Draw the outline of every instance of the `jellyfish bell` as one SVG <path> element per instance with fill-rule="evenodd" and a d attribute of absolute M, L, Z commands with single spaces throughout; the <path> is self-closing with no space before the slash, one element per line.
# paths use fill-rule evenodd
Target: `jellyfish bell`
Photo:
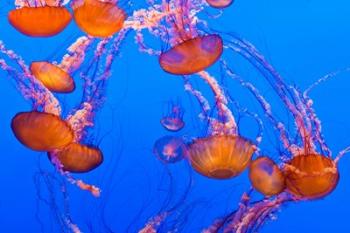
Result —
<path fill-rule="evenodd" d="M 218 35 L 214 34 L 210 34 L 203 36 L 198 36 L 194 38 L 184 41 L 174 46 L 167 51 L 163 52 L 159 57 L 159 63 L 163 70 L 169 73 L 177 75 L 188 75 L 196 73 L 201 71 L 207 68 L 212 65 L 218 60 L 221 55 L 223 51 L 223 42 L 222 38 Z"/>
<path fill-rule="evenodd" d="M 55 65 L 48 62 L 42 61 L 38 61 L 40 62 L 32 62 L 30 66 L 30 69 L 35 78 L 41 81 L 46 88 L 53 92 L 62 93 L 69 93 L 75 90 L 75 85 L 74 81 L 70 75 L 65 71 L 59 67 Z"/>
<path fill-rule="evenodd" d="M 61 150 L 58 150 L 53 152 L 49 152 L 48 155 L 51 161 L 54 163 L 56 158 L 60 165 L 61 165 L 63 170 L 75 173 L 83 173 L 88 172 L 98 167 L 103 161 L 103 155 L 101 150 L 96 147 L 89 146 L 78 143 L 72 143 L 67 146 Z"/>
<path fill-rule="evenodd" d="M 283 173 L 274 161 L 268 157 L 264 156 L 256 159 L 257 160 L 252 161 L 249 167 L 249 178 L 252 185 L 256 190 L 266 196 L 271 196 L 276 195 L 282 192 L 285 188 L 285 178 Z"/>
<path fill-rule="evenodd" d="M 295 156 L 289 161 L 285 165 L 284 169 L 284 173 L 286 178 L 286 183 L 287 189 L 290 193 L 299 198 L 306 199 L 315 199 L 324 197 L 331 193 L 336 187 L 339 179 L 339 175 L 337 166 L 335 162 L 331 159 L 325 156 L 318 154 L 304 154 Z"/>
<path fill-rule="evenodd" d="M 252 156 L 256 149 L 256 147 L 249 141 L 242 137 L 235 135 L 213 135 L 208 137 L 196 139 L 193 143 L 189 145 L 188 156 L 189 161 L 194 170 L 207 177 L 217 179 L 228 179 L 237 176 L 245 170 L 249 164 Z"/>
<path fill-rule="evenodd" d="M 184 127 L 185 124 L 183 120 L 178 118 L 168 117 L 163 117 L 160 122 L 161 122 L 162 126 L 166 129 L 173 132 L 176 132 L 180 130 Z"/>
<path fill-rule="evenodd" d="M 53 36 L 61 32 L 68 25 L 72 18 L 70 13 L 65 7 L 61 6 L 46 6 L 30 7 L 26 6 L 24 7 L 12 10 L 8 14 L 8 20 L 11 25 L 17 30 L 23 34 L 33 37 L 48 37 Z"/>
<path fill-rule="evenodd" d="M 79 28 L 86 33 L 91 36 L 98 37 L 102 37 L 102 38 L 111 36 L 121 30 L 123 26 L 124 22 L 126 18 L 126 14 L 124 10 L 118 7 L 115 3 L 111 2 L 105 2 L 98 0 L 79 0 L 74 2 L 72 6 L 74 14 L 74 19 Z"/>
<path fill-rule="evenodd" d="M 206 0 L 206 1 L 210 6 L 214 8 L 218 8 L 220 9 L 225 8 L 231 5 L 234 1 L 235 0 Z"/>
<path fill-rule="evenodd" d="M 66 121 L 55 115 L 48 113 L 33 111 L 30 112 L 22 112 L 17 114 L 13 117 L 11 125 L 13 133 L 18 140 L 24 145 L 28 147 L 33 150 L 40 151 L 52 151 L 58 149 L 62 149 L 73 141 L 74 137 L 73 131 Z"/>
<path fill-rule="evenodd" d="M 185 143 L 182 138 L 174 136 L 163 136 L 156 141 L 153 147 L 153 152 L 157 157 L 160 160 L 165 163 L 175 163 L 182 160 L 187 154 L 188 153 L 186 144 Z"/>
<path fill-rule="evenodd" d="M 185 122 L 183 121 L 183 117 L 184 111 L 180 104 L 170 101 L 170 102 L 168 105 L 168 112 L 161 118 L 160 122 L 163 127 L 167 130 L 169 131 L 176 132 L 180 130 L 185 126 Z"/>

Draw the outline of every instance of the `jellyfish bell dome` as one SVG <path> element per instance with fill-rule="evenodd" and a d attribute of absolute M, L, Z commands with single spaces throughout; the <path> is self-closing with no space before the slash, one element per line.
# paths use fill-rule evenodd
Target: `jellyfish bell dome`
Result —
<path fill-rule="evenodd" d="M 336 187 L 338 183 L 339 178 L 339 174 L 338 169 L 336 163 L 332 159 L 322 155 L 318 154 L 303 154 L 295 156 L 289 161 L 285 164 L 284 168 L 284 172 L 286 179 L 286 183 L 287 189 L 290 193 L 299 198 L 306 199 L 315 199 L 324 197 L 331 193 Z"/>
<path fill-rule="evenodd" d="M 165 163 L 175 163 L 180 161 L 185 157 L 186 157 L 188 152 L 187 150 L 187 146 L 183 140 L 182 138 L 174 136 L 164 136 L 160 138 L 154 143 L 153 150 L 153 152 L 157 157 L 160 160 Z"/>
<path fill-rule="evenodd" d="M 115 3 L 111 2 L 106 2 L 98 0 L 79 0 L 74 2 L 72 6 L 74 14 L 74 19 L 79 28 L 86 33 L 91 36 L 104 38 L 111 36 L 121 30 L 124 24 L 124 22 L 127 16 L 124 10 L 118 7 Z"/>
<path fill-rule="evenodd" d="M 159 63 L 162 69 L 167 72 L 172 74 L 179 75 L 188 75 L 196 73 L 202 71 L 212 65 L 218 60 L 221 55 L 223 51 L 223 43 L 222 39 L 219 35 L 215 34 L 210 34 L 203 36 L 199 36 L 182 42 L 169 49 L 169 50 L 162 53 L 159 57 Z"/>
<path fill-rule="evenodd" d="M 50 151 L 63 148 L 72 142 L 74 138 L 74 133 L 68 123 L 63 120 L 58 116 L 49 113 L 34 111 L 29 112 L 21 112 L 15 115 L 12 120 L 11 125 L 12 130 L 16 138 L 24 145 L 28 147 L 33 150 L 40 151 Z"/>
<path fill-rule="evenodd" d="M 99 148 L 85 145 L 78 143 L 71 143 L 63 149 L 48 153 L 49 158 L 54 164 L 56 159 L 57 159 L 63 170 L 75 173 L 83 173 L 88 172 L 98 167 L 103 161 L 103 156 L 102 152 Z"/>
<path fill-rule="evenodd" d="M 285 178 L 283 173 L 278 166 L 273 160 L 266 156 L 262 156 L 251 162 L 249 169 L 249 178 L 252 185 L 257 191 L 261 193 L 265 196 L 271 196 L 276 195 L 282 192 L 285 188 Z"/>
<path fill-rule="evenodd" d="M 75 84 L 73 78 L 65 71 L 59 67 L 55 65 L 45 61 L 38 61 L 36 62 L 32 62 L 30 66 L 30 69 L 32 73 L 35 77 L 37 79 L 47 88 L 51 91 L 53 92 L 60 93 L 69 93 L 75 90 Z"/>
<path fill-rule="evenodd" d="M 208 137 L 196 139 L 189 146 L 188 160 L 195 171 L 207 177 L 217 179 L 228 179 L 237 176 L 245 170 L 249 164 L 252 156 L 256 149 L 256 147 L 251 142 L 244 138 L 236 135 L 213 135 Z"/>
<path fill-rule="evenodd" d="M 214 8 L 218 8 L 220 9 L 225 8 L 231 5 L 234 1 L 235 0 L 206 0 L 206 1 L 210 6 Z"/>
<path fill-rule="evenodd" d="M 17 30 L 23 34 L 33 37 L 48 37 L 53 36 L 61 32 L 70 22 L 72 17 L 69 11 L 65 7 L 61 6 L 48 6 L 28 7 L 27 6 L 12 10 L 8 14 L 8 20 L 11 25 Z"/>

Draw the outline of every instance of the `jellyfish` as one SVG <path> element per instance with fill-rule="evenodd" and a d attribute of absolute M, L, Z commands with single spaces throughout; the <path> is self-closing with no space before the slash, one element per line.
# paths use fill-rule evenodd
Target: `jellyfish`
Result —
<path fill-rule="evenodd" d="M 159 160 L 165 163 L 175 163 L 182 160 L 187 154 L 187 146 L 183 140 L 182 138 L 174 136 L 163 136 L 156 141 L 153 148 L 153 152 L 157 157 Z"/>
<path fill-rule="evenodd" d="M 96 168 L 102 163 L 103 159 L 102 151 L 96 147 L 84 145 L 79 143 L 71 143 L 65 147 L 61 150 L 58 150 L 48 153 L 50 160 L 54 160 L 57 159 L 63 167 L 61 168 L 65 171 L 76 173 L 81 173 L 88 172 Z"/>
<path fill-rule="evenodd" d="M 339 178 L 339 174 L 336 163 L 332 159 L 322 155 L 318 154 L 303 154 L 294 157 L 285 164 L 284 173 L 286 177 L 286 185 L 289 192 L 295 196 L 304 199 L 315 199 L 324 197 L 330 194 L 336 187 L 338 183 Z"/>
<path fill-rule="evenodd" d="M 24 1 L 20 0 L 16 2 L 17 9 L 11 10 L 8 14 L 8 20 L 11 25 L 17 30 L 23 34 L 28 36 L 35 37 L 50 37 L 55 35 L 59 33 L 64 30 L 71 20 L 72 17 L 70 12 L 64 6 L 64 2 L 59 0 L 55 1 L 46 1 L 34 0 Z"/>
<path fill-rule="evenodd" d="M 223 44 L 222 40 L 220 36 L 216 34 L 208 34 L 210 35 L 200 36 L 186 40 L 174 46 L 170 49 L 162 53 L 159 57 L 159 63 L 163 70 L 169 73 L 179 75 L 187 75 L 196 73 L 205 69 L 215 63 L 221 55 L 223 50 Z"/>
<path fill-rule="evenodd" d="M 63 148 L 72 142 L 74 138 L 73 132 L 69 125 L 63 120 L 57 116 L 52 114 L 42 112 L 32 111 L 30 112 L 22 112 L 17 114 L 12 120 L 11 127 L 14 134 L 19 141 L 24 145 L 28 147 L 33 150 L 40 151 L 50 151 Z"/>
<path fill-rule="evenodd" d="M 255 160 L 250 164 L 249 171 L 249 178 L 252 185 L 255 189 L 261 193 L 266 196 L 271 196 L 276 195 L 280 193 L 284 190 L 286 186 L 285 181 L 285 175 L 274 161 L 268 157 L 262 156 Z"/>
<path fill-rule="evenodd" d="M 206 1 L 211 7 L 215 8 L 219 8 L 219 9 L 228 7 L 235 2 L 233 1 L 235 0 L 206 0 Z"/>
<path fill-rule="evenodd" d="M 84 143 L 87 133 L 87 128 L 94 126 L 94 113 L 102 106 L 106 82 L 110 75 L 110 71 L 112 63 L 118 52 L 120 44 L 125 37 L 126 30 L 117 37 L 113 39 L 102 40 L 98 44 L 94 55 L 82 74 L 84 91 L 81 103 L 66 116 L 62 116 L 61 105 L 57 99 L 47 87 L 40 80 L 36 79 L 23 59 L 13 51 L 6 48 L 6 46 L 0 41 L 0 55 L 6 57 L 9 61 L 0 58 L 0 67 L 7 72 L 9 76 L 23 96 L 31 101 L 33 110 L 29 113 L 19 114 L 13 119 L 12 127 L 17 138 L 23 143 L 29 147 L 36 150 L 45 151 L 49 153 L 51 161 L 62 176 L 66 178 L 68 182 L 77 186 L 81 189 L 89 191 L 95 196 L 99 196 L 100 192 L 99 188 L 74 177 L 70 174 L 69 169 L 73 172 L 87 172 L 92 170 L 102 163 L 102 152 L 98 148 Z M 80 65 L 84 56 L 86 47 L 90 42 L 81 38 L 71 46 L 75 48 L 70 48 L 73 52 L 63 57 L 61 65 L 68 70 L 77 69 Z M 111 41 L 114 45 L 111 49 L 107 50 L 105 45 Z M 95 67 L 96 61 L 104 66 Z M 69 137 L 65 135 L 70 131 Z M 72 157 L 73 154 L 80 158 Z"/>
<path fill-rule="evenodd" d="M 286 122 L 277 117 L 273 110 L 273 107 L 254 84 L 235 73 L 226 60 L 222 60 L 221 65 L 226 75 L 234 80 L 251 93 L 253 97 L 260 105 L 264 115 L 275 131 L 278 132 L 280 145 L 284 150 L 276 150 L 279 156 L 280 164 L 275 164 L 270 158 L 262 157 L 251 163 L 250 177 L 253 187 L 250 191 L 244 192 L 237 209 L 225 217 L 214 222 L 205 232 L 217 232 L 221 230 L 225 232 L 256 232 L 284 203 L 313 200 L 327 197 L 336 187 L 340 177 L 337 164 L 342 157 L 350 151 L 349 146 L 340 151 L 336 157 L 332 157 L 332 152 L 326 143 L 321 131 L 321 122 L 312 106 L 313 100 L 308 96 L 309 88 L 302 92 L 296 87 L 288 85 L 274 68 L 254 46 L 247 41 L 235 35 L 230 35 L 226 46 L 231 51 L 239 54 L 258 70 L 271 86 L 286 109 L 292 117 L 295 131 L 287 131 Z M 251 194 L 255 189 L 265 195 L 264 199 L 256 201 L 251 201 Z M 277 181 L 277 190 L 272 189 L 271 182 Z M 283 176 L 285 184 L 283 186 Z M 316 83 L 320 83 L 319 79 Z M 259 175 L 261 179 L 259 183 Z"/>
<path fill-rule="evenodd" d="M 48 62 L 42 61 L 44 62 L 32 62 L 30 66 L 30 69 L 33 75 L 48 89 L 53 92 L 60 93 L 69 93 L 75 90 L 75 84 L 73 78 L 66 72 L 57 66 Z"/>
<path fill-rule="evenodd" d="M 185 123 L 183 120 L 183 117 L 184 111 L 180 104 L 175 103 L 171 101 L 168 105 L 168 110 L 167 114 L 163 117 L 161 118 L 160 122 L 163 127 L 168 130 L 174 132 L 176 132 L 180 130 L 184 127 Z"/>
<path fill-rule="evenodd" d="M 141 10 L 134 12 L 132 16 L 125 21 L 125 27 L 134 29 L 136 32 L 136 41 L 142 51 L 152 55 L 158 56 L 159 66 L 166 72 L 177 75 L 189 75 L 197 73 L 206 69 L 211 66 L 220 58 L 223 51 L 223 42 L 221 36 L 216 33 L 199 29 L 197 22 L 203 22 L 197 19 L 197 15 L 203 8 L 205 2 L 190 1 L 187 0 L 183 1 L 164 1 L 159 4 L 155 4 L 148 10 Z M 170 48 L 161 51 L 153 49 L 145 44 L 141 31 L 146 28 L 150 33 L 158 38 L 165 43 L 169 44 Z"/>
<path fill-rule="evenodd" d="M 113 35 L 122 29 L 124 22 L 126 18 L 126 14 L 124 10 L 118 7 L 114 1 L 87 0 L 77 0 L 73 2 L 72 6 L 74 14 L 74 19 L 79 28 L 86 33 L 91 36 L 105 38 Z"/>
<path fill-rule="evenodd" d="M 188 158 L 194 170 L 207 177 L 218 179 L 226 179 L 234 177 L 238 175 L 246 169 L 250 162 L 252 156 L 255 150 L 255 146 L 250 142 L 242 137 L 234 135 L 213 135 L 203 138 L 195 139 L 192 144 L 189 145 L 189 154 Z"/>

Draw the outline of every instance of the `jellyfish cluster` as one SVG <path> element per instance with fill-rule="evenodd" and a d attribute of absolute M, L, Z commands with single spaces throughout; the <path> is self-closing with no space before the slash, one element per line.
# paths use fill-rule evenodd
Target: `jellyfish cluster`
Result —
<path fill-rule="evenodd" d="M 49 38 L 61 33 L 70 24 L 74 24 L 84 35 L 76 38 L 60 61 L 27 61 L 0 41 L 0 68 L 30 104 L 30 110 L 21 109 L 12 119 L 11 126 L 14 137 L 30 150 L 44 152 L 58 173 L 70 183 L 98 197 L 102 195 L 98 187 L 75 177 L 75 173 L 87 173 L 99 168 L 103 161 L 103 149 L 87 141 L 90 130 L 94 128 L 96 114 L 108 100 L 105 90 L 113 73 L 113 63 L 117 58 L 122 64 L 123 58 L 119 56 L 126 40 L 133 36 L 140 52 L 157 58 L 156 64 L 167 76 L 183 81 L 184 91 L 195 101 L 197 108 L 185 110 L 180 101 L 171 100 L 167 103 L 165 112 L 159 121 L 166 135 L 162 135 L 154 142 L 151 159 L 156 159 L 164 166 L 172 166 L 177 163 L 187 163 L 200 179 L 224 180 L 233 179 L 247 171 L 251 188 L 242 193 L 240 203 L 232 208 L 232 212 L 213 220 L 211 225 L 205 227 L 201 232 L 231 232 L 240 233 L 257 232 L 283 204 L 325 198 L 336 188 L 339 180 L 338 162 L 350 150 L 347 146 L 334 157 L 323 136 L 321 122 L 313 107 L 313 101 L 308 95 L 319 83 L 335 75 L 327 75 L 304 91 L 287 83 L 253 44 L 235 34 L 211 30 L 207 17 L 215 21 L 215 15 L 201 14 L 209 9 L 225 14 L 226 7 L 235 7 L 234 0 L 148 0 L 146 8 L 131 9 L 132 3 L 113 0 L 15 0 L 13 10 L 8 12 L 8 23 L 20 34 L 34 38 Z M 271 103 L 256 80 L 248 79 L 234 70 L 234 60 L 226 58 L 232 54 L 240 56 L 250 67 L 259 73 L 259 78 L 266 81 L 279 101 Z M 144 226 L 139 232 L 175 232 L 178 230 L 166 231 L 161 228 L 181 207 L 164 209 L 144 222 Z M 235 90 L 228 90 L 221 81 L 223 78 L 237 84 L 260 108 L 259 112 L 252 112 L 240 104 L 240 96 L 235 95 Z M 241 133 L 238 117 L 239 113 L 253 119 L 260 130 L 253 139 Z M 63 112 L 60 97 L 73 92 L 82 92 L 82 99 L 67 114 Z M 266 154 L 264 148 L 264 132 L 267 128 L 276 133 L 279 146 L 272 154 Z M 200 128 L 198 134 L 187 130 L 189 123 L 184 120 L 184 114 L 193 114 Z M 211 95 L 204 94 L 195 84 L 196 79 L 200 80 L 210 89 Z M 291 119 L 282 120 L 275 112 L 282 107 Z M 161 49 L 146 41 L 150 36 L 162 44 Z M 79 227 L 68 222 L 66 227 L 74 232 L 80 232 Z M 251 200 L 254 192 L 261 193 L 261 200 Z M 83 81 L 77 85 L 77 78 Z"/>

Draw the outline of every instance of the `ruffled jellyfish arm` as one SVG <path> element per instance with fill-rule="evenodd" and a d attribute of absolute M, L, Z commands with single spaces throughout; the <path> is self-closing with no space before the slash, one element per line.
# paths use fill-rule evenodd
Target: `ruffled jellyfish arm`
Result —
<path fill-rule="evenodd" d="M 86 36 L 82 36 L 77 39 L 68 49 L 68 53 L 64 55 L 61 61 L 58 65 L 59 67 L 68 73 L 71 73 L 78 69 L 83 62 L 84 61 L 86 52 L 89 46 L 93 43 L 94 39 L 92 37 Z"/>
<path fill-rule="evenodd" d="M 57 157 L 52 157 L 51 160 L 51 162 L 55 165 L 57 170 L 59 171 L 61 175 L 67 179 L 67 181 L 73 185 L 75 185 L 82 190 L 85 190 L 91 193 L 93 196 L 98 197 L 100 196 L 100 192 L 101 192 L 100 188 L 91 184 L 88 184 L 84 182 L 84 181 L 80 179 L 76 179 L 72 176 L 70 172 L 66 171 L 63 170 L 63 166 L 62 164 Z"/>
<path fill-rule="evenodd" d="M 295 200 L 285 193 L 280 194 L 272 199 L 263 199 L 263 200 L 251 203 L 250 200 L 250 193 L 243 193 L 241 201 L 237 210 L 226 216 L 225 218 L 217 220 L 209 227 L 201 232 L 204 233 L 212 233 L 217 232 L 220 230 L 225 233 L 235 232 L 236 233 L 241 233 L 256 232 L 267 220 L 275 218 L 274 214 L 284 203 Z"/>
<path fill-rule="evenodd" d="M 18 65 L 21 70 L 20 72 L 6 63 L 2 58 L 0 64 L 2 69 L 8 73 L 12 77 L 15 82 L 17 88 L 26 99 L 30 99 L 33 104 L 33 108 L 36 109 L 43 108 L 41 109 L 45 112 L 60 116 L 61 112 L 61 107 L 58 100 L 54 96 L 44 85 L 31 74 L 28 67 L 25 63 L 23 59 L 13 51 L 6 48 L 3 42 L 0 40 L 0 52 L 6 56 L 12 61 Z"/>
<path fill-rule="evenodd" d="M 208 72 L 204 71 L 202 71 L 197 74 L 209 85 L 209 86 L 214 94 L 217 107 L 218 107 L 219 115 L 224 117 L 226 121 L 224 124 L 225 131 L 235 135 L 237 134 L 237 125 L 235 120 L 231 111 L 227 106 L 228 102 L 224 92 L 220 86 L 215 78 L 211 76 Z M 212 127 L 214 130 L 216 127 L 214 124 Z"/>
<path fill-rule="evenodd" d="M 195 89 L 194 88 L 186 76 L 183 76 L 184 81 L 184 85 L 185 91 L 189 92 L 192 95 L 196 98 L 198 102 L 201 107 L 202 112 L 200 113 L 199 118 L 205 120 L 211 120 L 209 119 L 210 111 L 210 105 L 207 99 L 203 96 L 201 92 Z"/>

